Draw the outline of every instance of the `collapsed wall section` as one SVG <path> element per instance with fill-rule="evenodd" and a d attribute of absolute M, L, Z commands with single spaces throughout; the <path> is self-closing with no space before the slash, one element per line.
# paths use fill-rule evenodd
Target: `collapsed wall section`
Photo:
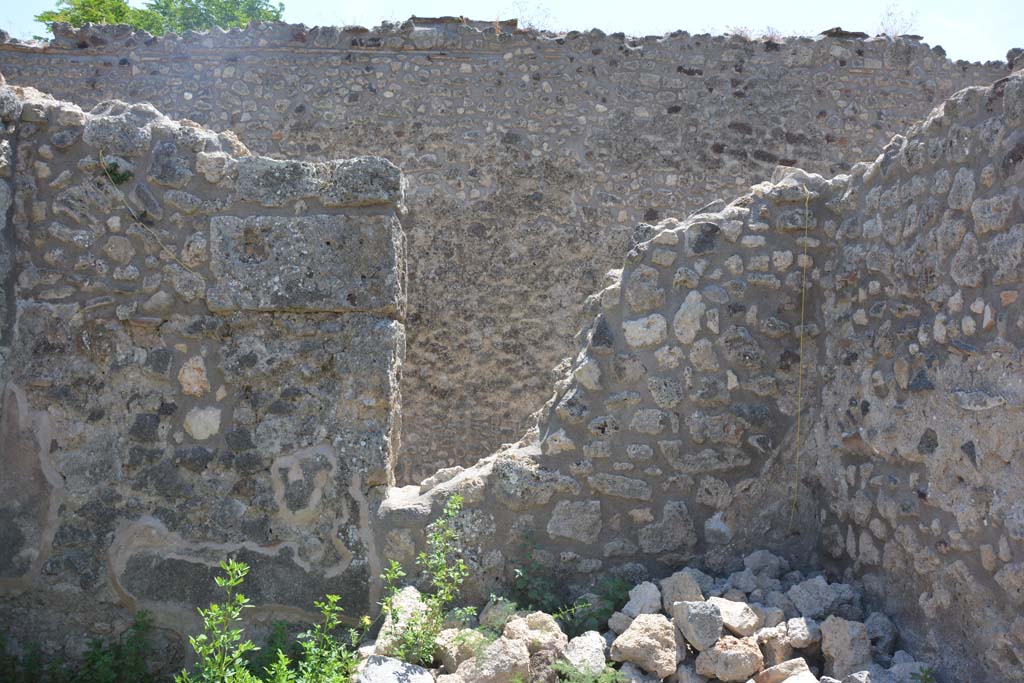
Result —
<path fill-rule="evenodd" d="M 868 598 L 898 618 L 906 646 L 955 680 L 1023 680 L 1024 631 L 1019 613 L 1024 594 L 1024 537 L 1022 527 L 1024 366 L 1024 74 L 1017 73 L 992 85 L 961 90 L 884 148 L 882 155 L 830 180 L 790 168 L 723 207 L 659 224 L 655 236 L 631 250 L 613 282 L 587 302 L 594 320 L 577 335 L 579 348 L 531 434 L 471 468 L 442 470 L 417 487 L 391 488 L 377 514 L 384 553 L 409 560 L 423 521 L 453 492 L 470 502 L 464 517 L 470 559 L 484 583 L 510 581 L 515 567 L 545 568 L 559 583 L 580 592 L 606 573 L 663 576 L 685 564 L 719 571 L 737 569 L 750 549 L 771 547 L 799 567 L 828 563 L 846 579 L 862 581 Z M 787 609 L 785 596 L 759 591 L 757 601 Z"/>
<path fill-rule="evenodd" d="M 231 555 L 252 566 L 246 592 L 264 613 L 294 616 L 312 613 L 312 600 L 339 592 L 354 613 L 370 609 L 369 578 L 379 572 L 368 525 L 372 489 L 391 483 L 401 424 L 399 383 L 405 343 L 405 244 L 397 214 L 403 203 L 404 181 L 396 166 L 374 156 L 319 163 L 278 161 L 251 155 L 235 136 L 168 119 L 149 105 L 104 102 L 89 112 L 26 88 L 0 86 L 4 160 L 0 191 L 13 258 L 3 350 L 0 509 L 3 533 L 0 557 L 0 614 L 12 638 L 74 653 L 91 638 L 123 630 L 132 608 L 149 608 L 160 625 L 182 634 L 196 629 L 195 606 L 211 602 L 218 562 Z"/>
<path fill-rule="evenodd" d="M 634 39 L 592 31 L 557 37 L 459 21 L 417 19 L 375 30 L 264 24 L 241 30 L 156 38 L 121 27 L 57 28 L 55 40 L 44 48 L 0 43 L 0 63 L 12 82 L 36 86 L 87 107 L 109 98 L 150 102 L 169 115 L 236 132 L 250 149 L 277 157 L 326 159 L 373 153 L 394 160 L 410 178 L 410 215 L 402 220 L 410 242 L 410 337 L 404 389 L 404 437 L 398 479 L 413 483 L 446 464 L 468 465 L 521 434 L 545 398 L 557 364 L 570 353 L 582 302 L 634 242 L 650 235 L 632 226 L 689 213 L 719 197 L 728 197 L 769 175 L 776 164 L 794 165 L 828 176 L 868 157 L 941 100 L 964 86 L 992 82 L 1006 73 L 1005 63 L 955 64 L 939 49 L 908 39 L 865 39 L 842 33 L 776 42 L 680 33 Z"/>

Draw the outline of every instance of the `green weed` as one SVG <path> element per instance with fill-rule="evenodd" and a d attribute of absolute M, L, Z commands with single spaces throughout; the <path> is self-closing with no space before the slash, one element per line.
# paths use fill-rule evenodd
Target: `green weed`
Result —
<path fill-rule="evenodd" d="M 429 528 L 427 539 L 427 550 L 420 553 L 415 562 L 427 578 L 431 590 L 422 595 L 426 610 L 406 617 L 402 630 L 396 629 L 386 635 L 395 639 L 392 655 L 409 663 L 428 666 L 433 662 L 436 651 L 436 638 L 444 626 L 446 610 L 458 596 L 461 587 L 469 572 L 465 561 L 459 556 L 458 535 L 454 522 L 462 508 L 463 498 L 453 494 L 446 502 L 442 514 Z M 407 575 L 398 563 L 392 560 L 381 577 L 385 585 L 385 597 L 381 604 L 383 616 L 391 615 L 391 625 L 397 624 L 401 616 L 395 599 L 400 590 L 399 581 Z M 473 610 L 464 607 L 457 614 L 464 620 Z"/>

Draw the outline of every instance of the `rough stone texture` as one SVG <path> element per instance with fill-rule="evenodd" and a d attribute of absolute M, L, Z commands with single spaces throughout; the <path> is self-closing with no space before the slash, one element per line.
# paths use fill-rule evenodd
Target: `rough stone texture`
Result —
<path fill-rule="evenodd" d="M 475 655 L 478 650 L 486 645 L 486 638 L 477 630 L 466 628 L 458 628 L 456 629 L 445 629 L 441 631 L 436 639 L 437 649 L 437 658 L 448 672 L 455 672 L 460 664 Z"/>
<path fill-rule="evenodd" d="M 722 615 L 717 605 L 708 601 L 684 601 L 674 603 L 672 608 L 673 622 L 690 645 L 699 652 L 711 647 L 718 641 L 722 634 L 723 622 Z"/>
<path fill-rule="evenodd" d="M 852 673 L 865 669 L 872 664 L 871 647 L 867 629 L 863 623 L 850 621 L 835 616 L 831 616 L 821 624 L 822 638 L 822 649 L 825 659 L 825 670 L 827 674 L 841 679 Z"/>
<path fill-rule="evenodd" d="M 109 98 L 150 102 L 167 114 L 235 133 L 250 149 L 279 159 L 246 161 L 240 179 L 243 192 L 261 181 L 260 203 L 274 205 L 316 188 L 325 202 L 374 200 L 387 193 L 391 175 L 364 175 L 358 187 L 344 179 L 346 168 L 317 170 L 311 162 L 374 153 L 397 163 L 410 179 L 410 215 L 403 220 L 410 242 L 410 333 L 404 392 L 404 438 L 398 477 L 406 483 L 418 481 L 442 464 L 472 464 L 504 442 L 516 440 L 547 396 L 551 368 L 570 352 L 582 303 L 633 242 L 664 216 L 681 216 L 769 176 L 775 164 L 796 165 L 821 174 L 844 172 L 962 86 L 988 83 L 1008 73 L 1006 63 L 952 63 L 941 50 L 910 39 L 788 38 L 780 43 L 680 33 L 632 39 L 595 30 L 548 36 L 493 23 L 417 19 L 372 30 L 261 23 L 245 30 L 158 38 L 120 28 L 61 29 L 46 50 L 17 43 L 0 44 L 0 61 L 10 83 L 35 86 L 87 108 Z M 173 187 L 187 181 L 187 173 L 217 172 L 217 159 L 203 159 L 201 168 L 185 169 L 171 154 L 150 175 Z M 97 131 L 129 151 L 144 140 Z M 656 301 L 657 291 L 637 289 L 637 300 Z M 338 174 L 347 193 L 335 192 L 329 184 Z"/>
<path fill-rule="evenodd" d="M 673 606 L 676 602 L 687 601 L 703 601 L 704 597 L 699 583 L 692 571 L 681 571 L 675 573 L 659 582 L 662 595 L 663 610 L 668 613 L 672 613 Z"/>
<path fill-rule="evenodd" d="M 759 673 L 753 676 L 754 683 L 780 683 L 791 680 L 792 678 L 811 674 L 806 662 L 803 658 L 795 658 L 765 669 Z M 817 680 L 812 674 L 810 680 Z"/>
<path fill-rule="evenodd" d="M 596 631 L 588 631 L 570 640 L 562 653 L 563 659 L 582 673 L 594 675 L 599 674 L 603 671 L 606 665 L 605 651 L 607 646 L 603 637 Z"/>
<path fill-rule="evenodd" d="M 663 678 L 675 672 L 678 664 L 676 627 L 662 614 L 641 614 L 635 618 L 628 628 L 611 643 L 610 657 L 613 661 L 634 663 L 645 671 L 654 675 L 658 678 Z"/>
<path fill-rule="evenodd" d="M 819 618 L 834 611 L 837 605 L 853 598 L 853 593 L 848 585 L 830 583 L 821 575 L 792 586 L 786 595 L 803 617 L 814 618 Z"/>
<path fill-rule="evenodd" d="M 621 611 L 630 618 L 634 618 L 640 614 L 651 613 L 657 613 L 661 610 L 662 604 L 660 591 L 656 585 L 650 582 L 643 582 L 629 591 L 629 598 L 627 602 L 623 607 Z"/>
<path fill-rule="evenodd" d="M 723 626 L 735 635 L 740 636 L 751 636 L 762 626 L 763 620 L 751 607 L 744 602 L 738 602 L 716 597 L 709 597 L 708 602 L 716 606 L 722 615 Z"/>
<path fill-rule="evenodd" d="M 735 567 L 753 549 L 767 549 L 793 566 L 830 562 L 841 581 L 783 575 L 784 563 L 755 558 L 714 594 L 760 592 L 758 599 L 790 619 L 837 613 L 856 621 L 866 616 L 859 603 L 883 606 L 916 654 L 955 678 L 983 668 L 991 678 L 1019 679 L 1023 635 L 1014 625 L 1024 592 L 1020 452 L 1024 451 L 1018 413 L 1024 404 L 1022 258 L 1014 230 L 1024 234 L 1024 124 L 1019 113 L 1022 75 L 1015 74 L 988 87 L 964 89 L 885 147 L 877 158 L 830 179 L 787 168 L 727 205 L 656 226 L 652 237 L 629 251 L 622 270 L 586 304 L 591 317 L 533 432 L 426 493 L 436 507 L 449 491 L 474 490 L 500 544 L 483 539 L 471 552 L 481 567 L 509 567 L 508 539 L 524 540 L 556 519 L 563 529 L 567 502 L 588 510 L 600 503 L 600 523 L 588 518 L 586 542 L 567 535 L 545 538 L 540 558 L 564 581 L 583 590 L 603 572 L 647 572 L 657 578 L 687 563 L 715 571 Z M 634 349 L 625 338 L 624 325 L 639 313 L 672 318 L 692 291 L 700 291 L 705 307 L 694 341 L 684 345 L 670 329 L 661 345 Z M 997 196 L 1014 197 L 1002 229 L 976 231 L 970 205 Z M 638 270 L 645 287 L 664 290 L 664 297 L 619 296 Z M 950 266 L 970 234 L 979 257 Z M 799 452 L 795 434 L 798 404 L 803 409 Z"/>
<path fill-rule="evenodd" d="M 789 619 L 786 623 L 786 630 L 789 643 L 792 647 L 800 649 L 808 648 L 817 643 L 820 643 L 821 637 L 820 625 L 814 620 L 804 617 Z"/>
<path fill-rule="evenodd" d="M 554 618 L 543 612 L 534 612 L 527 615 L 514 617 L 506 623 L 502 636 L 509 639 L 520 640 L 526 643 L 531 655 L 543 650 L 549 650 L 559 653 L 567 646 L 568 639 Z"/>
<path fill-rule="evenodd" d="M 369 658 L 364 667 L 359 673 L 356 679 L 357 683 L 433 683 L 434 679 L 429 670 L 396 659 L 374 655 Z"/>
<path fill-rule="evenodd" d="M 513 683 L 518 680 L 529 680 L 531 670 L 530 665 L 530 654 L 525 641 L 500 637 L 486 647 L 475 657 L 467 660 L 460 665 L 456 673 L 457 679 L 466 683 Z"/>
<path fill-rule="evenodd" d="M 369 521 L 379 487 L 391 484 L 400 427 L 399 381 L 404 345 L 404 239 L 397 220 L 403 184 L 396 168 L 377 158 L 339 165 L 332 183 L 268 204 L 243 195 L 238 167 L 257 162 L 234 136 L 167 118 L 149 105 L 104 102 L 89 113 L 28 88 L 0 86 L 3 122 L 0 140 L 15 164 L 1 179 L 4 223 L 13 233 L 17 322 L 0 341 L 0 530 L 0 619 L 15 642 L 38 642 L 76 654 L 89 639 L 119 633 L 141 606 L 153 612 L 158 626 L 184 634 L 198 627 L 195 607 L 215 600 L 217 564 L 230 555 L 252 566 L 244 588 L 261 619 L 311 619 L 324 593 L 341 593 L 347 614 L 367 612 L 376 600 L 370 585 L 381 565 Z M 366 194 L 380 185 L 381 168 L 390 174 L 389 192 L 368 203 Z M 332 241 L 347 249 L 344 258 L 333 258 Z M 287 178 L 273 188 L 288 193 Z M 219 160 L 213 181 L 210 158 Z"/>
<path fill-rule="evenodd" d="M 712 647 L 701 652 L 696 659 L 696 670 L 698 674 L 726 682 L 734 682 L 745 681 L 762 669 L 763 663 L 762 654 L 755 640 L 751 638 L 738 639 L 732 636 L 725 636 Z"/>
<path fill-rule="evenodd" d="M 1024 599 L 1019 412 L 1023 404 L 1024 88 L 1020 74 L 960 92 L 890 142 L 876 159 L 830 179 L 785 166 L 729 203 L 638 230 L 621 268 L 584 304 L 585 321 L 534 430 L 468 468 L 443 469 L 421 486 L 393 484 L 399 425 L 397 390 L 404 327 L 399 312 L 403 289 L 367 270 L 369 292 L 352 300 L 318 289 L 285 265 L 283 290 L 265 277 L 266 234 L 290 259 L 303 255 L 279 218 L 336 215 L 345 219 L 307 222 L 318 236 L 373 215 L 379 248 L 398 250 L 401 240 L 379 237 L 399 209 L 392 167 L 382 161 L 319 167 L 316 163 L 238 161 L 247 157 L 236 137 L 172 121 L 148 106 L 110 102 L 88 113 L 24 90 L 0 88 L 3 139 L 15 151 L 9 215 L 15 251 L 17 318 L 4 365 L 3 442 L 29 485 L 4 512 L 14 558 L 4 560 L 4 620 L 54 636 L 66 629 L 87 632 L 99 618 L 75 623 L 64 615 L 101 610 L 100 620 L 122 617 L 111 604 L 148 605 L 167 623 L 185 624 L 181 606 L 208 603 L 214 563 L 231 552 L 254 566 L 249 594 L 271 612 L 306 608 L 321 592 L 342 592 L 352 612 L 371 604 L 382 557 L 411 562 L 427 523 L 449 494 L 459 492 L 467 501 L 458 521 L 477 596 L 485 595 L 523 563 L 519 548 L 532 538 L 535 562 L 581 593 L 604 574 L 664 577 L 684 564 L 734 573 L 701 594 L 738 600 L 755 597 L 790 618 L 834 611 L 850 622 L 864 618 L 860 597 L 894 615 L 904 639 L 949 676 L 1020 680 L 1024 633 L 1017 613 Z M 522 156 L 530 224 L 551 227 L 527 246 L 513 238 L 477 251 L 502 270 L 501 295 L 537 305 L 541 347 L 560 336 L 546 315 L 573 287 L 557 287 L 561 249 L 595 259 L 594 253 L 563 239 L 553 226 L 565 225 L 575 209 L 552 216 L 548 192 L 559 206 L 591 206 L 582 187 L 609 193 L 619 181 L 598 153 L 579 165 L 571 157 L 586 146 L 558 143 L 571 152 L 562 170 L 594 170 L 576 186 L 544 172 L 558 163 Z M 517 167 L 485 142 L 459 146 L 458 163 L 471 166 L 463 176 L 422 173 L 421 217 L 493 218 L 509 204 L 479 158 Z M 443 312 L 467 342 L 434 346 L 433 412 L 493 385 L 463 381 L 465 345 L 489 349 L 486 334 L 462 334 L 480 319 Z M 912 42 L 793 41 L 773 89 L 823 55 L 819 50 L 911 48 Z M 235 215 L 231 250 L 215 256 L 243 293 L 226 309 L 210 307 L 217 286 L 211 216 Z M 506 68 L 528 77 L 496 88 L 541 93 L 529 74 L 538 54 L 518 51 L 537 36 L 505 37 L 511 53 Z M 827 563 L 843 583 L 783 573 L 783 564 L 760 558 L 738 572 L 743 556 L 755 547 L 773 551 L 793 566 Z M 632 64 L 692 39 L 639 40 L 637 53 L 586 57 Z M 642 141 L 620 122 L 597 151 L 616 157 Z M 189 394 L 179 378 L 184 363 L 199 355 L 210 391 Z M 518 388 L 519 406 L 495 389 L 502 410 L 519 411 L 532 387 L 546 383 L 542 372 Z M 8 46 L 8 54 L 31 65 L 67 58 Z M 521 652 L 508 651 L 494 677 L 523 671 Z M 523 322 L 496 304 L 490 330 Z M 629 338 L 632 320 L 654 320 L 654 335 Z M 637 164 L 662 164 L 673 145 L 637 156 Z M 708 42 L 753 57 L 746 42 Z M 433 34 L 485 37 L 447 24 Z M 219 69 L 248 70 L 214 50 Z M 430 228 L 450 265 L 448 234 Z M 468 193 L 431 214 L 447 191 Z M 802 108 L 819 97 L 786 98 L 786 107 Z M 388 269 L 401 261 L 394 253 L 376 253 Z M 829 58 L 820 81 L 830 82 L 838 68 Z M 665 189 L 638 171 L 629 181 Z M 702 196 L 698 180 L 683 181 L 691 197 Z M 465 291 L 448 286 L 438 306 Z M 433 420 L 443 436 L 457 421 Z M 522 358 L 515 334 L 501 337 Z M 331 184 L 337 176 L 352 184 L 350 191 Z M 858 90 L 854 110 L 872 98 Z"/>

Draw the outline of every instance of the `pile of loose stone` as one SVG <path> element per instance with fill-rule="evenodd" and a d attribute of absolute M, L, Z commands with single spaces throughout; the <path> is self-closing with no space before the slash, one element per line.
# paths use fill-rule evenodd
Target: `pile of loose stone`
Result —
<path fill-rule="evenodd" d="M 743 570 L 719 579 L 687 567 L 656 584 L 645 580 L 630 591 L 628 602 L 608 620 L 608 632 L 589 631 L 569 640 L 551 614 L 517 612 L 513 603 L 493 599 L 479 614 L 479 630 L 461 627 L 443 630 L 438 639 L 438 669 L 432 670 L 410 665 L 388 656 L 410 616 L 422 609 L 417 589 L 405 588 L 398 597 L 399 618 L 385 621 L 377 642 L 364 651 L 369 655 L 360 674 L 359 683 L 538 683 L 553 683 L 559 679 L 551 664 L 559 660 L 595 677 L 608 666 L 615 667 L 629 683 L 702 683 L 706 681 L 769 683 L 909 683 L 927 678 L 926 665 L 895 649 L 898 634 L 892 621 L 880 612 L 865 613 L 856 585 L 829 582 L 824 576 L 792 571 L 786 560 L 762 549 L 745 557 Z M 502 634 L 491 642 L 481 633 L 483 629 Z"/>

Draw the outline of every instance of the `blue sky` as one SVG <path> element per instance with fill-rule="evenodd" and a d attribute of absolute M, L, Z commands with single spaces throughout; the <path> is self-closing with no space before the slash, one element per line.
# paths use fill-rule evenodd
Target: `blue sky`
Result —
<path fill-rule="evenodd" d="M 875 34 L 887 9 L 895 9 L 897 15 L 910 19 L 914 33 L 921 34 L 930 45 L 942 45 L 951 58 L 975 61 L 1002 60 L 1010 47 L 1024 47 L 1024 0 L 906 0 L 895 4 L 888 0 L 769 2 L 763 0 L 711 2 L 687 2 L 683 0 L 636 0 L 614 2 L 587 0 L 493 0 L 383 0 L 376 2 L 339 0 L 285 0 L 285 20 L 312 25 L 358 24 L 371 27 L 383 20 L 400 21 L 412 16 L 463 15 L 473 19 L 488 20 L 518 16 L 544 28 L 561 30 L 599 28 L 608 32 L 622 31 L 634 35 L 663 34 L 680 28 L 691 33 L 720 33 L 731 27 L 745 27 L 756 35 L 771 27 L 785 34 L 812 35 L 836 25 Z M 31 17 L 53 6 L 57 0 L 1 0 L 5 6 L 0 14 L 0 28 L 23 39 L 45 32 Z"/>

